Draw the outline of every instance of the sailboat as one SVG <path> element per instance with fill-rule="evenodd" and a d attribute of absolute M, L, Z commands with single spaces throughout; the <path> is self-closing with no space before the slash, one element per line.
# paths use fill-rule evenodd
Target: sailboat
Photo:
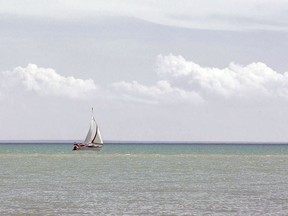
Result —
<path fill-rule="evenodd" d="M 103 146 L 103 141 L 101 135 L 100 130 L 93 115 L 93 107 L 92 110 L 92 118 L 90 123 L 90 127 L 88 131 L 87 135 L 83 143 L 75 143 L 73 147 L 73 150 L 101 150 Z"/>

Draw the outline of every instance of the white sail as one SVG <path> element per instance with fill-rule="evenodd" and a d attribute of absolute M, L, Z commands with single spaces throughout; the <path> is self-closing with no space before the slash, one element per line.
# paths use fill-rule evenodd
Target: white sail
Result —
<path fill-rule="evenodd" d="M 96 123 L 96 128 L 97 126 L 95 137 L 92 141 L 92 143 L 97 144 L 103 144 L 103 141 L 101 135 L 100 130 L 97 124 Z"/>
<path fill-rule="evenodd" d="M 98 125 L 97 125 L 95 120 L 94 117 L 92 117 L 89 130 L 85 139 L 84 142 L 86 144 L 92 143 L 97 144 L 101 144 L 103 143 L 100 132 Z"/>

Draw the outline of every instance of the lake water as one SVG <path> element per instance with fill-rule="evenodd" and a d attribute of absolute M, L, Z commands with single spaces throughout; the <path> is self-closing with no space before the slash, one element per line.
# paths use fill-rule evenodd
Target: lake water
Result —
<path fill-rule="evenodd" d="M 164 215 L 288 215 L 288 145 L 211 145 L 149 144 L 105 145 L 102 151 L 98 152 L 90 151 L 71 151 L 73 144 L 29 144 L 0 144 L 0 215 Z"/>

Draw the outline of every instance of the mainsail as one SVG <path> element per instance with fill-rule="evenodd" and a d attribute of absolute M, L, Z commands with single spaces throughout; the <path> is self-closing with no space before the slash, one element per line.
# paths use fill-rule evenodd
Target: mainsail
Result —
<path fill-rule="evenodd" d="M 89 143 L 98 144 L 103 144 L 103 140 L 102 140 L 99 128 L 96 122 L 94 117 L 92 117 L 89 130 L 86 137 L 84 141 L 85 144 L 91 144 Z"/>

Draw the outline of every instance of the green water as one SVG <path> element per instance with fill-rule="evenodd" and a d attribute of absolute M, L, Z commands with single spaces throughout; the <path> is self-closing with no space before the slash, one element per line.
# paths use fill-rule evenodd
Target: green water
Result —
<path fill-rule="evenodd" d="M 105 145 L 102 151 L 98 152 L 90 151 L 71 151 L 73 145 L 63 144 L 0 144 L 0 215 L 288 215 L 288 177 L 287 173 L 288 161 L 288 145 L 181 145 L 177 144 L 163 145 L 156 144 L 142 145 L 137 144 L 123 145 Z"/>

